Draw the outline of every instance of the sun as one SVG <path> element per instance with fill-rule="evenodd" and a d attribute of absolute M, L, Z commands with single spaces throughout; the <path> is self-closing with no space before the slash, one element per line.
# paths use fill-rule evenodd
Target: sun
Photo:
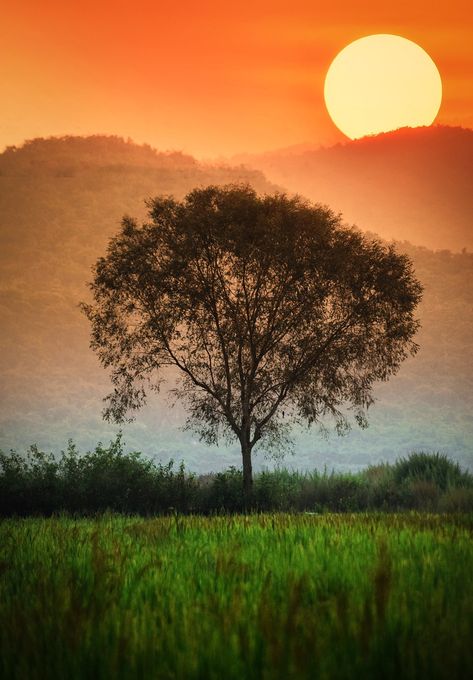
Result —
<path fill-rule="evenodd" d="M 364 37 L 349 44 L 339 53 L 331 64 L 326 75 L 324 93 L 327 109 L 334 123 L 344 134 L 353 139 L 368 135 L 392 130 L 407 126 L 413 127 L 431 125 L 436 117 L 442 100 L 442 81 L 438 70 L 433 60 L 419 45 L 401 36 L 386 34 L 378 34 Z"/>

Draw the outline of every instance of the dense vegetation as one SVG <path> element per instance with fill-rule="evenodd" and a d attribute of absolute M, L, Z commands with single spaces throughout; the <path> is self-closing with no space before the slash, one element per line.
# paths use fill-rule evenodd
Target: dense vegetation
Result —
<path fill-rule="evenodd" d="M 307 515 L 269 514 L 251 517 L 171 518 L 146 519 L 105 516 L 97 520 L 51 519 L 7 520 L 0 523 L 0 676 L 12 680 L 122 678 L 273 680 L 280 679 L 370 680 L 469 679 L 473 673 L 473 552 L 471 516 L 395 515 Z"/>
<path fill-rule="evenodd" d="M 0 516 L 50 515 L 64 512 L 82 515 L 91 515 L 105 511 L 145 515 L 177 513 L 239 513 L 247 507 L 242 491 L 242 472 L 235 468 L 215 474 L 197 476 L 186 471 L 183 463 L 176 468 L 171 460 L 167 465 L 157 464 L 137 452 L 125 453 L 119 437 L 107 447 L 100 444 L 92 451 L 80 456 L 72 441 L 58 459 L 32 446 L 27 456 L 0 453 Z M 283 469 L 261 472 L 255 477 L 252 502 L 253 510 L 261 512 L 273 511 L 346 512 L 375 510 L 392 511 L 411 509 L 446 512 L 473 511 L 473 477 L 444 456 L 416 453 L 391 465 L 373 466 L 357 474 L 337 474 L 333 472 L 293 472 Z"/>
<path fill-rule="evenodd" d="M 103 253 L 110 236 L 115 233 L 125 212 L 143 219 L 146 209 L 143 199 L 165 192 L 180 198 L 193 187 L 243 180 L 251 183 L 258 192 L 274 192 L 274 188 L 259 171 L 204 165 L 180 153 L 163 154 L 116 138 L 71 138 L 38 140 L 0 154 L 0 303 L 1 447 L 23 449 L 33 442 L 56 451 L 70 436 L 83 448 L 90 448 L 99 438 L 113 438 L 116 432 L 101 421 L 102 399 L 110 390 L 109 376 L 101 369 L 89 347 L 89 327 L 78 308 L 79 301 L 87 299 L 91 265 Z M 369 413 L 370 427 L 362 432 L 356 429 L 347 437 L 322 440 L 317 431 L 296 433 L 297 469 L 332 466 L 340 470 L 356 469 L 418 450 L 443 451 L 466 467 L 473 468 L 473 364 L 470 351 L 473 344 L 473 254 L 466 253 L 434 252 L 402 241 L 396 248 L 412 257 L 417 277 L 426 288 L 419 312 L 422 328 L 416 339 L 421 349 L 415 358 L 404 363 L 399 375 L 375 389 L 376 403 Z M 186 417 L 180 407 L 169 408 L 165 395 L 157 396 L 134 424 L 123 429 L 130 446 L 164 460 L 185 458 L 191 469 L 203 471 L 222 469 L 239 461 L 238 448 L 224 447 L 210 449 L 179 429 Z M 453 200 L 449 183 L 437 196 L 445 205 Z M 453 171 L 445 154 L 445 173 Z M 316 198 L 317 183 L 312 182 L 312 198 Z M 342 206 L 335 201 L 332 206 L 336 211 Z M 380 232 L 381 221 L 372 225 Z M 384 217 L 391 219 L 387 206 Z"/>

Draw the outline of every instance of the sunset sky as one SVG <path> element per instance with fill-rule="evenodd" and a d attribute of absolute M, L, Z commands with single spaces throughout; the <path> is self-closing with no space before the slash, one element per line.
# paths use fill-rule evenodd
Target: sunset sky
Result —
<path fill-rule="evenodd" d="M 343 2 L 240 0 L 237 4 L 211 0 L 171 2 L 159 0 L 66 2 L 55 0 L 18 0 L 4 4 L 0 29 L 2 111 L 0 118 L 0 149 L 37 136 L 108 133 L 147 142 L 160 149 L 181 149 L 202 158 L 279 148 L 304 142 L 327 145 L 346 139 L 333 124 L 324 105 L 323 92 L 325 74 L 336 54 L 352 40 L 374 33 L 395 33 L 416 42 L 431 55 L 443 79 L 443 101 L 436 123 L 473 127 L 473 49 L 473 6 L 466 0 L 417 0 L 391 3 L 375 1 Z"/>

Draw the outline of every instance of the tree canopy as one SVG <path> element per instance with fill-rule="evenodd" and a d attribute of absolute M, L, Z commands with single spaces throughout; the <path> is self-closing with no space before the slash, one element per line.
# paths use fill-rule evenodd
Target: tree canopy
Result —
<path fill-rule="evenodd" d="M 413 313 L 421 296 L 421 286 L 415 278 L 409 258 L 343 224 L 341 218 L 326 208 L 280 194 L 259 196 L 249 186 L 231 185 L 224 187 L 211 186 L 190 192 L 182 201 L 161 196 L 149 202 L 149 221 L 140 226 L 131 217 L 124 217 L 120 233 L 110 241 L 107 254 L 97 262 L 92 285 L 94 304 L 82 306 L 92 324 L 92 346 L 105 366 L 112 369 L 113 392 L 109 396 L 105 417 L 120 422 L 145 403 L 147 390 L 159 387 L 165 367 L 176 367 L 181 378 L 176 392 L 187 404 L 190 425 L 208 442 L 216 442 L 220 435 L 236 436 L 241 445 L 245 488 L 250 492 L 252 475 L 251 452 L 258 441 L 275 446 L 293 422 L 319 423 L 327 414 L 333 416 L 339 430 L 348 426 L 345 407 L 351 408 L 358 423 L 364 426 L 374 381 L 388 379 L 417 347 L 413 339 L 418 325 Z"/>

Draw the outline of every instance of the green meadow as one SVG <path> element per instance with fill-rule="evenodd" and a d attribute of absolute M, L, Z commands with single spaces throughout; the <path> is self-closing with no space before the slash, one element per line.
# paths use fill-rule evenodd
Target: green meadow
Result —
<path fill-rule="evenodd" d="M 153 519 L 105 514 L 95 519 L 53 518 L 5 519 L 0 522 L 0 677 L 9 679 L 74 678 L 220 679 L 357 678 L 464 679 L 473 677 L 473 516 L 468 514 L 272 514 L 200 517 L 173 515 Z"/>

